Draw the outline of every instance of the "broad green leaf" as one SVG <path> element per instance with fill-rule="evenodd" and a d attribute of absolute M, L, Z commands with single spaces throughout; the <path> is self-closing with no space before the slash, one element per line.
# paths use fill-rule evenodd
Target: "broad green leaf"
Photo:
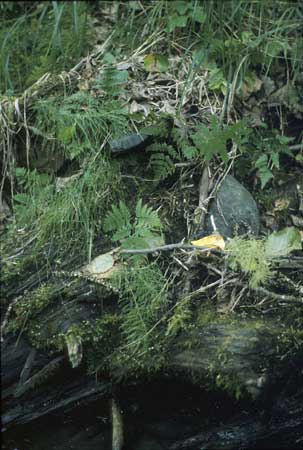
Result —
<path fill-rule="evenodd" d="M 168 31 L 171 32 L 175 30 L 175 28 L 179 28 L 178 27 L 182 28 L 186 27 L 188 19 L 188 15 L 180 16 L 177 14 L 171 14 L 173 15 L 169 16 L 168 23 Z"/>
<path fill-rule="evenodd" d="M 206 15 L 202 7 L 201 6 L 197 6 L 199 7 L 194 8 L 192 17 L 194 21 L 201 23 L 199 24 L 203 24 L 204 23 L 206 19 Z"/>
<path fill-rule="evenodd" d="M 149 54 L 144 57 L 144 67 L 146 71 L 151 72 L 165 72 L 168 70 L 169 66 L 168 58 L 167 57 L 163 55 L 153 54 Z"/>
<path fill-rule="evenodd" d="M 272 233 L 267 239 L 265 245 L 266 256 L 270 258 L 284 256 L 288 255 L 291 251 L 296 250 L 302 250 L 301 236 L 300 232 L 297 228 L 293 227 L 287 227 L 280 231 Z"/>
<path fill-rule="evenodd" d="M 192 8 L 192 6 L 190 2 L 186 1 L 178 0 L 176 0 L 172 3 L 174 10 L 178 12 L 178 14 L 183 15 L 190 9 Z"/>
<path fill-rule="evenodd" d="M 260 179 L 261 183 L 261 189 L 263 189 L 269 181 L 273 178 L 273 174 L 272 173 L 269 169 L 265 167 L 265 168 L 260 169 L 257 173 Z"/>

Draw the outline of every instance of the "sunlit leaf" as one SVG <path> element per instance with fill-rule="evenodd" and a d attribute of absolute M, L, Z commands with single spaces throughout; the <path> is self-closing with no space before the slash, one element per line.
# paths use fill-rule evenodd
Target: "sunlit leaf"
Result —
<path fill-rule="evenodd" d="M 225 242 L 223 238 L 220 234 L 213 234 L 208 236 L 207 236 L 198 240 L 192 241 L 191 240 L 191 244 L 197 247 L 215 248 L 223 250 L 225 249 Z"/>

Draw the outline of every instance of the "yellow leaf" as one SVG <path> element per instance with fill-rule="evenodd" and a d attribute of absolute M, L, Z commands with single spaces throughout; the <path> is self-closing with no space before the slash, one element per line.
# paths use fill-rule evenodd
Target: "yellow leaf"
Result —
<path fill-rule="evenodd" d="M 191 241 L 191 244 L 197 247 L 217 248 L 223 250 L 224 250 L 225 246 L 225 242 L 223 238 L 220 234 L 213 234 L 200 239 L 195 241 Z"/>

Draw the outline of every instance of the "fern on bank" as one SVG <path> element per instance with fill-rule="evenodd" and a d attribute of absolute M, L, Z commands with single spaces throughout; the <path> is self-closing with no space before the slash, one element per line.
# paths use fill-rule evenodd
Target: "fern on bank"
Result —
<path fill-rule="evenodd" d="M 162 180 L 166 178 L 174 173 L 175 169 L 174 161 L 179 161 L 180 159 L 178 154 L 176 150 L 170 145 L 163 143 L 156 143 L 147 147 L 146 151 L 151 154 L 148 166 L 153 172 L 154 177 L 158 181 Z"/>
<path fill-rule="evenodd" d="M 142 204 L 142 199 L 138 200 L 135 210 L 135 217 L 132 218 L 132 216 L 126 204 L 122 201 L 119 202 L 119 207 L 113 205 L 112 210 L 106 217 L 103 224 L 103 230 L 106 232 L 114 232 L 111 239 L 115 242 L 120 241 L 123 248 L 130 248 L 137 246 L 144 248 L 149 247 L 147 239 L 152 238 L 159 238 L 161 234 L 162 226 L 161 222 L 156 211 L 154 211 L 148 206 Z"/>
<path fill-rule="evenodd" d="M 133 368 L 148 366 L 161 364 L 161 350 L 164 344 L 164 327 L 160 327 L 161 319 L 167 308 L 168 294 L 168 285 L 167 281 L 156 263 L 142 265 L 138 262 L 131 266 L 127 266 L 114 277 L 111 281 L 115 287 L 119 288 L 120 296 L 119 303 L 121 307 L 121 331 L 124 338 L 124 342 L 120 349 L 120 357 L 125 357 L 125 363 Z M 154 354 L 155 360 L 151 361 Z"/>

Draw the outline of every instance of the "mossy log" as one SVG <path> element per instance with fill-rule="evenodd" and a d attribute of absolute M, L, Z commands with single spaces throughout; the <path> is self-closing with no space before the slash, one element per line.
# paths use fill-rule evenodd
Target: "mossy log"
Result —
<path fill-rule="evenodd" d="M 169 360 L 169 366 L 175 372 L 185 373 L 198 382 L 206 378 L 215 380 L 216 385 L 224 388 L 239 397 L 247 393 L 254 399 L 260 396 L 268 383 L 272 382 L 272 371 L 279 360 L 279 355 L 277 351 L 277 342 L 276 331 L 267 324 L 260 322 L 239 320 L 234 322 L 209 324 L 198 330 L 180 337 L 176 343 Z"/>
<path fill-rule="evenodd" d="M 260 395 L 268 384 L 274 379 L 269 375 L 276 357 L 276 343 L 273 335 L 266 331 L 258 324 L 252 322 L 245 325 L 239 323 L 231 324 L 209 324 L 193 335 L 179 336 L 173 345 L 171 356 L 168 362 L 168 368 L 172 369 L 175 379 L 182 378 L 186 375 L 194 383 L 203 381 L 206 387 L 215 381 L 216 385 L 230 391 L 237 396 L 245 390 L 255 398 Z M 86 375 L 85 368 L 81 366 L 73 370 L 65 351 L 54 353 L 50 355 L 41 350 L 34 350 L 23 337 L 10 334 L 4 339 L 2 352 L 3 418 L 3 426 L 9 427 L 15 424 L 29 422 L 38 417 L 60 408 L 71 408 L 74 402 L 93 400 L 99 396 L 110 392 L 109 381 L 99 384 L 95 383 L 95 378 Z M 81 318 L 77 310 L 77 321 Z M 87 320 L 87 310 L 83 309 L 86 313 L 85 317 Z"/>
<path fill-rule="evenodd" d="M 4 340 L 1 353 L 2 365 L 2 423 L 3 431 L 15 425 L 27 423 L 60 409 L 67 410 L 71 409 L 82 401 L 88 402 L 93 401 L 110 391 L 110 382 L 96 383 L 95 376 L 89 376 L 81 369 L 76 370 L 72 368 L 62 354 L 48 355 L 42 351 L 37 351 L 35 357 L 32 361 L 30 370 L 34 374 L 20 385 L 20 380 L 29 356 L 33 350 L 24 338 L 18 339 L 11 335 Z"/>

